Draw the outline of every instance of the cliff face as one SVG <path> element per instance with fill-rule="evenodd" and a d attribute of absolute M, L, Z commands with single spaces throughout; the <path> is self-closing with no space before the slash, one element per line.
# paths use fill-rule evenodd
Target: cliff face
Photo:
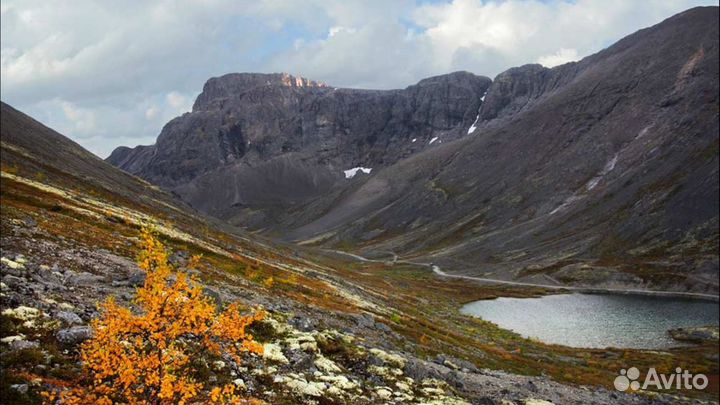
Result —
<path fill-rule="evenodd" d="M 585 59 L 550 69 L 529 64 L 503 72 L 493 81 L 462 72 L 426 79 L 404 90 L 372 91 L 338 89 L 286 76 L 274 76 L 282 86 L 261 75 L 232 75 L 209 81 L 193 112 L 169 122 L 153 147 L 117 150 L 109 161 L 175 192 L 196 207 L 234 223 L 261 229 L 290 239 L 336 246 L 350 243 L 371 252 L 387 251 L 425 257 L 452 270 L 553 283 L 660 286 L 667 288 L 717 291 L 718 253 L 718 8 L 691 9 L 650 28 L 644 29 Z M 347 180 L 342 171 L 356 167 L 373 168 Z"/>
<path fill-rule="evenodd" d="M 403 90 L 377 91 L 333 88 L 323 84 L 285 74 L 230 74 L 209 80 L 195 102 L 193 111 L 171 121 L 164 127 L 155 145 L 116 149 L 108 159 L 110 163 L 177 193 L 199 208 L 221 216 L 231 215 L 240 207 L 271 203 L 280 206 L 297 203 L 350 184 L 343 171 L 357 167 L 379 169 L 424 149 L 432 138 L 441 137 L 445 142 L 462 136 L 475 119 L 483 95 L 490 84 L 490 79 L 463 72 L 458 72 L 424 80 Z"/>

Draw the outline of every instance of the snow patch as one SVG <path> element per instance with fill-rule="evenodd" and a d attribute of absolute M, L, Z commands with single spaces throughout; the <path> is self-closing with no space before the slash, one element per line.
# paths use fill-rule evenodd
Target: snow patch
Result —
<path fill-rule="evenodd" d="M 645 136 L 649 131 L 652 126 L 652 124 L 651 124 L 642 129 L 635 138 L 636 140 L 641 138 Z"/>
<path fill-rule="evenodd" d="M 433 137 L 429 142 L 429 144 L 433 144 L 438 138 L 439 137 Z"/>
<path fill-rule="evenodd" d="M 347 170 L 344 170 L 345 178 L 348 179 L 352 178 L 360 171 L 366 174 L 370 174 L 372 170 L 372 168 L 359 167 L 355 167 Z"/>
<path fill-rule="evenodd" d="M 414 143 L 417 141 L 417 138 L 413 138 L 411 142 Z"/>
<path fill-rule="evenodd" d="M 488 90 L 486 90 L 480 100 L 481 100 L 483 103 L 488 92 Z"/>
<path fill-rule="evenodd" d="M 586 189 L 589 191 L 596 187 L 605 175 L 609 173 L 615 168 L 618 158 L 617 152 L 606 164 L 600 174 L 592 178 L 586 185 Z"/>
<path fill-rule="evenodd" d="M 476 124 L 477 124 L 480 117 L 480 114 L 478 114 L 475 120 L 467 132 L 468 134 L 472 134 L 477 128 Z M 484 99 L 484 96 L 483 97 Z"/>
<path fill-rule="evenodd" d="M 568 197 L 561 205 L 557 207 L 549 213 L 549 215 L 553 215 L 558 212 L 566 209 L 575 202 L 581 199 L 581 197 L 575 195 L 571 195 L 573 196 Z"/>

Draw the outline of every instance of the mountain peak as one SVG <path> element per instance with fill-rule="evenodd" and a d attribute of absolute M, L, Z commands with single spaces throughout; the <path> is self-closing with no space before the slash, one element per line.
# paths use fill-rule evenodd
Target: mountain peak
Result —
<path fill-rule="evenodd" d="M 222 76 L 210 78 L 205 84 L 202 92 L 198 97 L 193 107 L 193 111 L 205 109 L 214 101 L 220 99 L 225 99 L 237 95 L 246 93 L 246 92 L 259 87 L 276 87 L 301 88 L 324 88 L 328 86 L 324 83 L 312 80 L 298 76 L 294 76 L 288 73 L 230 73 Z"/>

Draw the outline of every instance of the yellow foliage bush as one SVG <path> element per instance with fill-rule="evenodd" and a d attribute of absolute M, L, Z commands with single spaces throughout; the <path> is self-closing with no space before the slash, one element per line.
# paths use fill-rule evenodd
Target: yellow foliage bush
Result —
<path fill-rule="evenodd" d="M 245 399 L 238 393 L 235 385 L 231 383 L 218 386 L 208 386 L 197 378 L 193 364 L 200 358 L 212 355 L 238 365 L 243 353 L 262 354 L 262 348 L 245 329 L 250 325 L 263 318 L 264 314 L 261 310 L 249 316 L 241 315 L 239 303 L 232 304 L 219 314 L 213 302 L 202 293 L 202 288 L 194 277 L 175 270 L 168 260 L 168 252 L 152 231 L 146 229 L 142 232 L 141 251 L 138 257 L 138 264 L 147 274 L 144 285 L 138 289 L 134 303 L 140 310 L 136 311 L 120 306 L 111 298 L 103 304 L 101 316 L 91 323 L 95 336 L 81 345 L 82 377 L 75 387 L 45 394 L 46 403 L 61 403 L 65 405 L 176 405 L 203 404 L 246 404 L 259 402 Z M 197 264 L 199 257 L 194 257 L 190 264 Z"/>

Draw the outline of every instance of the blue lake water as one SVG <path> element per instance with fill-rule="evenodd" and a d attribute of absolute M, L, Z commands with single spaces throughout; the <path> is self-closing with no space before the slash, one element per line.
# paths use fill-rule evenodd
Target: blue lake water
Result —
<path fill-rule="evenodd" d="M 546 343 L 588 348 L 603 348 L 608 347 L 658 349 L 682 345 L 670 337 L 667 332 L 671 328 L 693 326 L 718 325 L 719 304 L 714 302 L 675 298 L 631 295 L 591 294 L 560 294 L 534 298 L 502 298 L 472 302 L 462 307 L 461 312 L 492 322 L 503 328 L 512 330 L 526 337 L 538 339 Z"/>

